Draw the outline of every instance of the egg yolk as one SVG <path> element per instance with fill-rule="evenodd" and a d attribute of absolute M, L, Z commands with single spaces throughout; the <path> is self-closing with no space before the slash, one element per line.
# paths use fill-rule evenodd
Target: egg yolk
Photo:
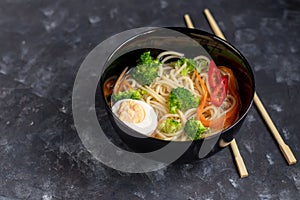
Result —
<path fill-rule="evenodd" d="M 139 104 L 134 101 L 125 101 L 121 103 L 118 110 L 118 115 L 119 119 L 125 122 L 134 123 L 139 123 L 143 121 L 145 117 L 145 111 L 142 105 Z"/>

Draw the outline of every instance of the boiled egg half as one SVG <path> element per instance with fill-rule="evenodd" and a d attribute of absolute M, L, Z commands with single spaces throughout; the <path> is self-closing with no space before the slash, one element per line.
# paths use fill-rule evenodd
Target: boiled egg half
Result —
<path fill-rule="evenodd" d="M 137 100 L 128 99 L 124 99 L 118 101 L 113 105 L 112 110 L 115 115 L 128 126 L 136 131 L 148 136 L 149 136 L 153 133 L 156 128 L 157 124 L 157 116 L 153 108 L 148 104 L 143 101 Z"/>

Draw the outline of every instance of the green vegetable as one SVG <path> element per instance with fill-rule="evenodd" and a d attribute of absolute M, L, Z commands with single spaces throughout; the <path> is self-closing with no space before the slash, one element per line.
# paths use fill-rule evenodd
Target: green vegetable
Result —
<path fill-rule="evenodd" d="M 199 59 L 198 61 L 197 59 L 197 65 L 195 67 L 198 73 L 199 73 L 203 70 L 201 69 L 207 69 L 209 66 L 209 62 L 207 60 L 203 59 Z"/>
<path fill-rule="evenodd" d="M 195 140 L 200 139 L 202 134 L 208 130 L 203 126 L 201 122 L 193 118 L 190 119 L 186 122 L 184 130 L 187 135 L 193 140 Z"/>
<path fill-rule="evenodd" d="M 171 118 L 168 118 L 162 122 L 159 126 L 158 129 L 163 132 L 169 134 L 174 133 L 180 129 L 181 128 L 181 124 L 180 122 L 175 120 Z"/>
<path fill-rule="evenodd" d="M 142 98 L 142 97 L 146 92 L 143 90 L 139 89 L 135 90 L 134 89 L 130 89 L 128 90 L 123 92 L 119 92 L 117 93 L 112 95 L 113 102 L 114 100 L 115 102 L 123 99 L 133 99 L 138 100 Z"/>
<path fill-rule="evenodd" d="M 184 58 L 181 58 L 175 62 L 175 67 L 182 67 L 182 65 L 186 64 L 186 67 L 181 71 L 181 75 L 184 76 L 188 75 L 189 73 L 194 71 L 194 70 L 197 65 L 197 61 L 183 57 Z"/>
<path fill-rule="evenodd" d="M 181 75 L 184 76 L 185 76 L 194 71 L 195 68 L 199 73 L 200 73 L 203 68 L 207 68 L 209 63 L 204 59 L 198 60 L 197 61 L 195 60 L 183 57 L 181 58 L 175 62 L 175 67 L 182 67 L 183 64 L 186 64 L 186 67 L 181 71 Z"/>
<path fill-rule="evenodd" d="M 184 112 L 189 109 L 198 107 L 199 103 L 199 98 L 194 96 L 193 95 L 191 92 L 184 88 L 180 87 L 176 88 L 175 88 L 170 92 L 169 105 L 170 113 L 175 114 L 177 110 L 178 109 Z"/>
<path fill-rule="evenodd" d="M 155 60 L 151 57 L 150 52 L 150 51 L 143 53 L 137 63 L 138 63 L 136 67 L 133 69 L 132 74 L 133 78 L 143 85 L 150 85 L 154 80 L 156 78 L 159 76 L 158 73 L 158 67 L 159 67 L 161 63 L 157 60 Z"/>
<path fill-rule="evenodd" d="M 150 51 L 146 52 L 145 52 L 142 54 L 137 62 L 138 65 L 146 64 L 157 63 L 158 65 L 159 61 L 157 60 L 153 60 L 153 59 L 150 54 Z"/>

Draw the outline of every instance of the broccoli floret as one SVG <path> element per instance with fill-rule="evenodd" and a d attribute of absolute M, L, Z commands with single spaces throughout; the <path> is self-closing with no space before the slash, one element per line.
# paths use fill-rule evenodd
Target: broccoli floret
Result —
<path fill-rule="evenodd" d="M 132 73 L 133 78 L 143 85 L 150 85 L 153 81 L 153 80 L 159 76 L 158 73 L 158 67 L 159 67 L 161 63 L 157 60 L 154 60 L 150 55 L 150 51 L 146 52 L 141 55 L 137 65 L 133 70 Z"/>
<path fill-rule="evenodd" d="M 137 62 L 138 65 L 147 64 L 155 63 L 159 64 L 159 61 L 157 60 L 155 60 L 151 57 L 150 52 L 151 51 L 146 51 L 148 52 L 145 52 L 142 54 Z"/>
<path fill-rule="evenodd" d="M 193 118 L 190 119 L 186 122 L 184 130 L 185 132 L 192 140 L 196 140 L 201 138 L 202 133 L 206 132 L 207 130 L 202 124 L 201 122 Z"/>
<path fill-rule="evenodd" d="M 159 126 L 158 129 L 163 132 L 167 134 L 175 133 L 177 131 L 181 128 L 181 124 L 180 122 L 175 120 L 171 118 L 168 118 L 162 122 Z"/>
<path fill-rule="evenodd" d="M 194 70 L 197 65 L 197 61 L 183 57 L 184 58 L 181 58 L 175 62 L 175 67 L 180 67 L 184 64 L 186 64 L 186 67 L 181 71 L 181 75 L 185 76 L 189 74 L 189 73 L 194 71 Z"/>
<path fill-rule="evenodd" d="M 175 67 L 181 67 L 185 62 L 186 66 L 181 72 L 181 75 L 184 76 L 185 76 L 194 71 L 195 68 L 200 73 L 203 68 L 207 68 L 208 64 L 207 60 L 203 59 L 197 60 L 198 61 L 195 60 L 183 57 L 181 58 L 174 63 Z"/>
<path fill-rule="evenodd" d="M 133 99 L 138 100 L 142 98 L 142 97 L 145 93 L 145 91 L 140 89 L 134 90 L 135 89 L 130 89 L 128 90 L 123 92 L 119 92 L 115 94 L 112 95 L 113 102 L 114 100 L 115 102 L 123 99 Z"/>
<path fill-rule="evenodd" d="M 189 109 L 198 107 L 200 101 L 198 97 L 193 96 L 193 94 L 185 88 L 179 87 L 171 90 L 170 94 L 169 105 L 170 113 L 175 114 L 177 110 L 178 109 L 184 112 Z"/>
<path fill-rule="evenodd" d="M 201 72 L 202 70 L 203 69 L 207 69 L 209 65 L 209 62 L 207 60 L 203 59 L 199 59 L 198 61 L 197 59 L 197 65 L 195 67 L 199 74 Z"/>

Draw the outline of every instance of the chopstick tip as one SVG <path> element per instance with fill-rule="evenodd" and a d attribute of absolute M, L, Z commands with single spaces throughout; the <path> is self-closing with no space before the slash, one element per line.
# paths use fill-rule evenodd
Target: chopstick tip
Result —
<path fill-rule="evenodd" d="M 187 14 L 184 14 L 184 18 L 186 19 L 190 19 L 190 18 L 189 14 L 185 13 Z"/>
<path fill-rule="evenodd" d="M 194 26 L 189 15 L 187 14 L 185 14 L 184 17 L 186 24 L 188 28 L 194 28 Z"/>
<path fill-rule="evenodd" d="M 209 12 L 209 10 L 210 9 L 206 8 L 205 7 L 204 12 Z"/>

